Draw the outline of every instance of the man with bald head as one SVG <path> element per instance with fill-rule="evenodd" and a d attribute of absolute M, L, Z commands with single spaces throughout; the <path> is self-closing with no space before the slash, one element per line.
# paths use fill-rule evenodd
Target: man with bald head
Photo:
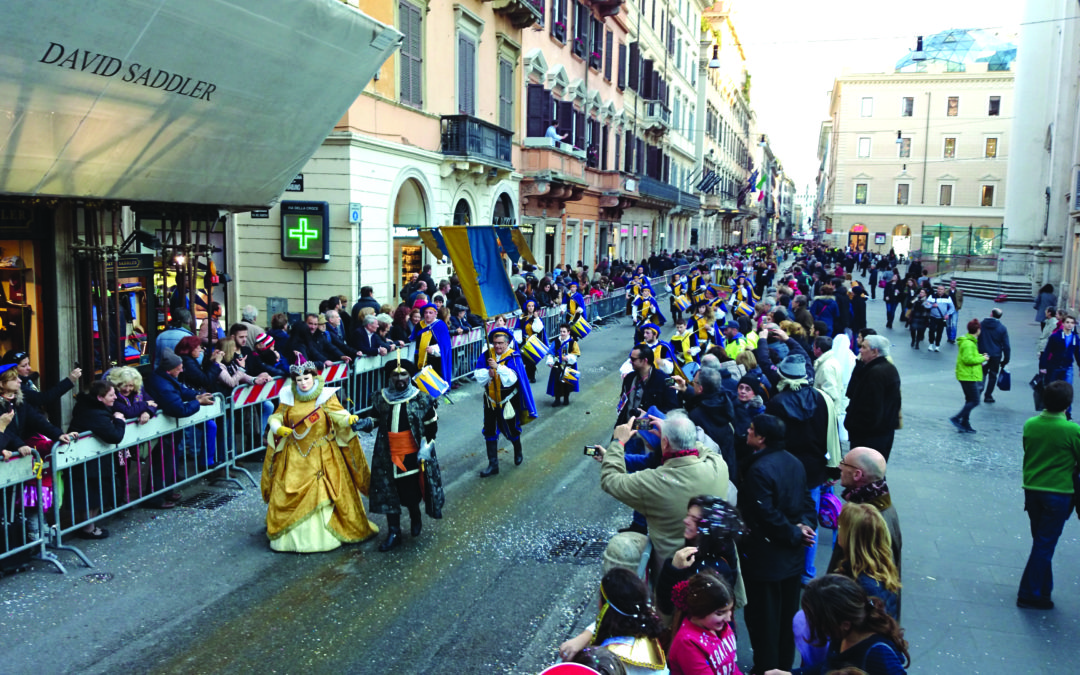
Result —
<path fill-rule="evenodd" d="M 885 478 L 887 464 L 882 454 L 876 450 L 868 447 L 854 447 L 844 457 L 839 466 L 841 473 L 840 484 L 845 488 L 841 496 L 845 502 L 873 505 L 883 516 L 890 534 L 894 562 L 899 573 L 901 569 L 901 556 L 902 540 L 899 519 L 893 504 Z M 828 571 L 833 573 L 840 558 L 838 546 L 834 548 Z M 900 598 L 898 593 L 897 602 L 897 617 L 899 621 Z"/>

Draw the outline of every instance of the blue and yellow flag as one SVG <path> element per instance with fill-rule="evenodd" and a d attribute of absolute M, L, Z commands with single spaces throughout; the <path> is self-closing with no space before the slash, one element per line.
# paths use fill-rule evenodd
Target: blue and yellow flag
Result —
<path fill-rule="evenodd" d="M 499 252 L 499 240 L 493 227 L 446 226 L 439 228 L 468 304 L 472 312 L 486 319 L 501 314 L 507 314 L 517 311 L 519 307 Z"/>
<path fill-rule="evenodd" d="M 428 250 L 440 260 L 447 259 L 449 255 L 446 249 L 445 244 L 440 233 L 436 230 L 429 230 L 421 229 L 418 234 Z"/>
<path fill-rule="evenodd" d="M 529 263 L 533 265 L 537 264 L 529 246 L 524 236 L 517 227 L 512 228 L 508 227 L 497 227 L 496 231 L 503 250 L 514 263 L 518 263 L 522 257 Z"/>
<path fill-rule="evenodd" d="M 449 390 L 450 386 L 431 366 L 425 366 L 413 379 L 416 386 L 427 393 L 434 398 L 438 398 L 444 394 Z"/>

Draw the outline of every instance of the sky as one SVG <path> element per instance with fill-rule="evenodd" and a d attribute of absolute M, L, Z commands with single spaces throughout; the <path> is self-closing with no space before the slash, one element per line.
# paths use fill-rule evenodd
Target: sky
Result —
<path fill-rule="evenodd" d="M 814 4 L 803 0 L 731 0 L 732 17 L 747 58 L 747 66 L 752 77 L 750 99 L 757 116 L 760 131 L 769 135 L 770 146 L 801 193 L 808 183 L 813 186 L 819 162 L 816 156 L 820 124 L 828 115 L 829 96 L 834 78 L 845 73 L 892 72 L 896 62 L 914 48 L 917 37 L 957 28 L 1001 29 L 1007 33 L 1018 33 L 1025 0 L 1013 2 L 988 2 L 984 0 L 909 0 L 902 4 L 871 0 L 823 0 Z"/>

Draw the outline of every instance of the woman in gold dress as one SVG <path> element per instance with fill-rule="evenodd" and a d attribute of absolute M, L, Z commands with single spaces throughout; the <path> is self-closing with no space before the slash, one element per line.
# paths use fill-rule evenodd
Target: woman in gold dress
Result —
<path fill-rule="evenodd" d="M 307 553 L 333 550 L 342 544 L 360 542 L 376 534 L 378 527 L 369 522 L 360 495 L 367 495 L 370 482 L 370 471 L 357 436 L 351 426 L 358 418 L 344 409 L 334 393 L 337 388 L 326 388 L 315 363 L 306 362 L 290 367 L 291 387 L 282 388 L 279 405 L 269 421 L 270 431 L 261 484 L 264 501 L 268 504 L 267 532 L 272 550 Z"/>

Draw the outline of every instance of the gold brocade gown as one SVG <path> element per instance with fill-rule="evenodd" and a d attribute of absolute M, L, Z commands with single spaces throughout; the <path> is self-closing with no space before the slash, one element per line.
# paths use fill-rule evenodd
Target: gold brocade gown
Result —
<path fill-rule="evenodd" d="M 316 400 L 296 401 L 287 387 L 283 392 L 282 401 L 270 419 L 272 429 L 281 424 L 294 430 L 284 438 L 270 433 L 261 484 L 264 501 L 268 504 L 267 531 L 271 548 L 276 551 L 317 552 L 332 550 L 344 543 L 360 542 L 376 534 L 378 527 L 369 522 L 360 495 L 369 493 L 370 471 L 357 436 L 349 424 L 349 412 L 345 410 L 332 392 L 322 391 Z"/>

